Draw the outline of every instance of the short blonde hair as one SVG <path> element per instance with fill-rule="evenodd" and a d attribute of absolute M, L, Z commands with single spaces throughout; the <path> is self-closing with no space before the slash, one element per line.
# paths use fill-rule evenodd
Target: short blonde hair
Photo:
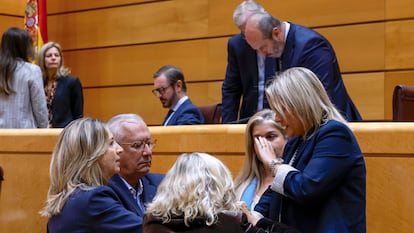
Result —
<path fill-rule="evenodd" d="M 323 124 L 330 120 L 336 120 L 346 124 L 346 121 L 333 104 L 319 79 L 311 70 L 303 67 L 295 67 L 286 70 L 275 77 L 268 87 L 266 89 L 266 95 L 269 101 L 271 107 L 282 119 L 286 120 L 286 115 L 283 113 L 286 111 L 295 116 L 299 119 L 305 132 L 308 132 L 311 128 L 312 130 L 309 136 L 312 136 L 320 127 Z"/>

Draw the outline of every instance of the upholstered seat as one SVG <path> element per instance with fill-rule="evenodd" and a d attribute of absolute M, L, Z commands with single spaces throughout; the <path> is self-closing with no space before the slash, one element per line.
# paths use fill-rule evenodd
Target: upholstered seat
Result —
<path fill-rule="evenodd" d="M 394 90 L 393 95 L 393 121 L 414 121 L 414 86 L 398 85 L 397 85 Z"/>
<path fill-rule="evenodd" d="M 216 103 L 218 104 L 211 104 L 207 105 L 199 106 L 198 107 L 201 112 L 202 113 L 205 120 L 205 124 L 220 124 L 221 122 L 221 103 Z"/>

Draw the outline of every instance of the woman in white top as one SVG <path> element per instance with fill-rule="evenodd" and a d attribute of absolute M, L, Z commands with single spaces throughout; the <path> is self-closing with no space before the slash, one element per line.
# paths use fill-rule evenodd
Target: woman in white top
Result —
<path fill-rule="evenodd" d="M 0 59 L 0 128 L 48 128 L 48 115 L 45 97 L 43 87 L 42 76 L 39 66 L 29 63 L 29 58 L 33 56 L 33 50 L 32 39 L 29 33 L 22 29 L 18 28 L 10 28 L 3 33 L 1 42 Z"/>

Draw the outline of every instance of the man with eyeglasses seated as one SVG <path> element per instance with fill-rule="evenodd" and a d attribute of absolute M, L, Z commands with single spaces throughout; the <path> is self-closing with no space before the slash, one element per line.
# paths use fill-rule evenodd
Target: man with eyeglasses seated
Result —
<path fill-rule="evenodd" d="M 119 154 L 120 158 L 120 173 L 112 176 L 108 184 L 115 192 L 125 208 L 135 213 L 143 219 L 145 211 L 145 204 L 151 202 L 157 190 L 159 184 L 165 176 L 163 174 L 149 173 L 152 159 L 152 150 L 156 141 L 152 140 L 148 127 L 142 118 L 136 114 L 121 114 L 113 117 L 108 121 L 107 126 L 112 133 L 115 141 L 123 148 L 123 152 Z"/>
<path fill-rule="evenodd" d="M 154 89 L 152 91 L 155 96 L 160 99 L 163 107 L 170 109 L 162 124 L 163 126 L 174 125 L 184 125 L 203 124 L 205 121 L 203 116 L 199 109 L 193 104 L 187 95 L 187 89 L 183 73 L 178 67 L 167 65 L 162 67 L 153 75 L 154 81 Z"/>

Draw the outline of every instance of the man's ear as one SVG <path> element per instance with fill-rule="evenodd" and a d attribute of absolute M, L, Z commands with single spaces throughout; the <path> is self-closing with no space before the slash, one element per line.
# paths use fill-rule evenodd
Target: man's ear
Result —
<path fill-rule="evenodd" d="M 177 82 L 175 84 L 176 89 L 179 89 L 177 90 L 182 91 L 182 86 L 183 84 L 181 80 L 177 80 Z"/>
<path fill-rule="evenodd" d="M 274 27 L 272 30 L 272 36 L 274 40 L 279 38 L 281 34 L 281 31 L 279 27 Z"/>

